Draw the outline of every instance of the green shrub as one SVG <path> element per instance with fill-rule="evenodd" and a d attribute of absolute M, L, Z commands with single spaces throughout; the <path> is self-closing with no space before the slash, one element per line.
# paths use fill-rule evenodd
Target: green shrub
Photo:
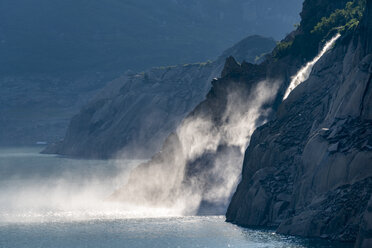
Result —
<path fill-rule="evenodd" d="M 329 17 L 323 17 L 319 23 L 318 23 L 310 33 L 318 35 L 326 39 L 331 33 L 338 32 L 343 32 L 351 30 L 355 28 L 359 23 L 359 21 L 362 17 L 366 2 L 365 0 L 356 0 L 348 2 L 347 3 L 344 9 L 338 9 L 333 12 Z"/>
<path fill-rule="evenodd" d="M 314 27 L 305 28 L 300 26 L 299 28 L 302 32 L 294 37 L 294 39 L 290 41 L 281 41 L 273 51 L 273 57 L 277 59 L 284 57 L 291 53 L 294 56 L 300 56 L 306 60 L 309 60 L 315 56 L 318 51 L 319 44 L 331 38 L 337 32 L 342 34 L 355 29 L 358 25 L 363 15 L 366 3 L 366 0 L 356 0 L 347 2 L 343 9 L 337 9 L 327 16 L 321 18 Z M 309 18 L 305 23 L 314 23 Z M 305 25 L 303 22 L 301 25 Z"/>
<path fill-rule="evenodd" d="M 275 58 L 281 58 L 288 54 L 292 46 L 293 42 L 293 40 L 291 41 L 285 41 L 279 42 L 273 52 L 273 54 Z"/>

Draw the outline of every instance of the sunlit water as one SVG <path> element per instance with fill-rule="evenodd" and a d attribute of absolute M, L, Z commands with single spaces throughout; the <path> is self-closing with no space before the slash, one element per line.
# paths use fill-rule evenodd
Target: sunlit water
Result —
<path fill-rule="evenodd" d="M 0 148 L 0 248 L 21 247 L 108 247 L 112 248 L 119 247 L 239 247 L 341 247 L 341 245 L 317 240 L 309 240 L 279 235 L 269 230 L 255 230 L 238 227 L 225 222 L 223 216 L 209 217 L 182 217 L 167 209 L 154 209 L 136 207 L 126 204 L 112 203 L 106 199 L 114 190 L 123 186 L 132 168 L 142 161 L 136 160 L 112 160 L 108 161 L 92 160 L 77 160 L 48 155 L 39 155 L 40 147 L 29 148 Z"/>

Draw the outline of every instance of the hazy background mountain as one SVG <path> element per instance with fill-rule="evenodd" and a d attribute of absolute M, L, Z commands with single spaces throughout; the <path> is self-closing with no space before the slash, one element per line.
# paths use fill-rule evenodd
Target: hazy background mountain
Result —
<path fill-rule="evenodd" d="M 258 34 L 279 39 L 293 29 L 293 24 L 300 20 L 298 15 L 302 1 L 298 0 L 248 0 L 159 0 L 155 1 L 141 0 L 35 0 L 3 0 L 0 4 L 0 50 L 1 54 L 0 69 L 2 73 L 52 72 L 61 73 L 85 70 L 109 70 L 114 71 L 127 69 L 142 70 L 154 66 L 195 62 L 199 62 L 217 57 L 225 49 L 250 34 Z"/>
<path fill-rule="evenodd" d="M 161 149 L 164 139 L 177 128 L 186 115 L 194 109 L 205 97 L 212 85 L 212 79 L 220 77 L 224 67 L 226 58 L 233 56 L 237 58 L 239 62 L 245 61 L 254 63 L 272 51 L 277 43 L 272 39 L 259 36 L 249 36 L 224 52 L 217 60 L 204 63 L 199 63 L 153 68 L 144 72 L 136 74 L 129 73 L 109 83 L 85 106 L 72 118 L 63 141 L 50 146 L 43 152 L 88 158 L 111 158 L 116 156 L 135 157 L 150 157 Z"/>
<path fill-rule="evenodd" d="M 250 34 L 258 34 L 279 39 L 292 30 L 294 24 L 298 22 L 302 0 L 198 0 L 159 0 L 155 1 L 135 0 L 32 0 L 1 0 L 0 8 L 0 144 L 5 145 L 33 144 L 38 141 L 56 141 L 63 137 L 70 119 L 85 104 L 108 82 L 118 77 L 128 70 L 141 71 L 154 66 L 163 66 L 206 61 L 217 57 L 224 50 Z"/>

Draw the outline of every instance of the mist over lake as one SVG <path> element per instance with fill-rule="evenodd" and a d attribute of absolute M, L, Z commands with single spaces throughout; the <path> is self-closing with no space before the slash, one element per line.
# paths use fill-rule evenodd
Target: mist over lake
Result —
<path fill-rule="evenodd" d="M 44 147 L 0 148 L 0 170 L 1 174 L 0 195 L 1 202 L 0 213 L 0 247 L 7 247 L 118 247 L 334 247 L 326 242 L 313 241 L 278 235 L 271 230 L 253 230 L 242 228 L 226 223 L 224 216 L 192 216 L 184 217 L 165 209 L 142 209 L 137 206 L 116 205 L 109 202 L 105 204 L 104 199 L 125 181 L 131 169 L 142 160 L 80 160 L 51 155 L 44 155 L 38 154 Z"/>

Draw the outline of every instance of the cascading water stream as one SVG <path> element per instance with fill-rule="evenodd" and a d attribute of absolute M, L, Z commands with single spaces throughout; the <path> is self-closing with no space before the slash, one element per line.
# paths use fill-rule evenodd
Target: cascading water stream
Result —
<path fill-rule="evenodd" d="M 285 96 L 284 94 L 283 100 L 285 100 L 294 89 L 300 84 L 308 79 L 312 70 L 314 66 L 320 59 L 324 54 L 330 50 L 341 35 L 337 34 L 330 40 L 326 43 L 321 51 L 313 60 L 309 62 L 303 67 L 299 70 L 297 74 L 293 77 L 289 86 L 286 91 Z"/>

